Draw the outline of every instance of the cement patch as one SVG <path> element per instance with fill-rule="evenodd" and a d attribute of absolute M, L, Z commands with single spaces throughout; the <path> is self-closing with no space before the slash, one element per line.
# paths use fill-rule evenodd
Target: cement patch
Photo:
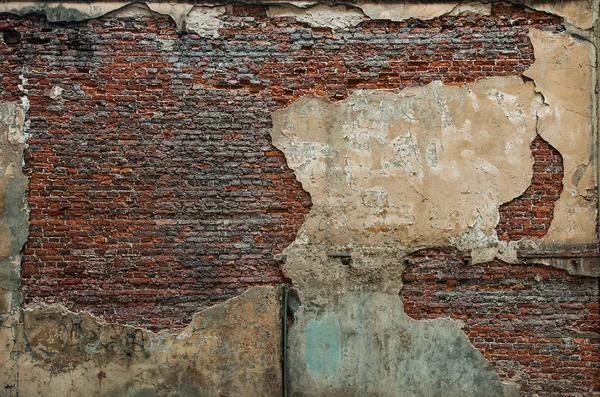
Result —
<path fill-rule="evenodd" d="M 18 365 L 18 383 L 5 378 L 8 374 L 0 373 L 2 385 L 11 385 L 11 393 L 26 396 L 105 396 L 146 395 L 150 392 L 163 396 L 273 396 L 281 394 L 281 336 L 280 289 L 273 287 L 256 287 L 235 298 L 196 314 L 190 324 L 182 330 L 157 334 L 144 330 L 126 326 L 106 324 L 85 313 L 76 314 L 58 306 L 39 305 L 22 309 L 22 320 L 14 319 L 19 322 L 17 335 L 12 334 L 14 329 L 4 328 L 0 329 L 0 340 L 6 342 L 8 348 L 5 352 L 15 352 L 12 357 L 6 357 L 4 363 Z M 16 348 L 10 345 L 16 341 Z"/>
<path fill-rule="evenodd" d="M 18 294 L 21 250 L 28 238 L 29 214 L 26 199 L 26 194 L 28 179 L 22 174 L 23 152 L 25 141 L 25 111 L 21 103 L 0 103 L 0 287 L 6 291 L 7 305 L 13 313 L 21 302 Z"/>
<path fill-rule="evenodd" d="M 428 396 L 509 396 L 518 395 L 518 388 L 501 382 L 491 366 L 472 345 L 454 321 L 444 319 L 421 321 L 413 320 L 404 313 L 402 302 L 398 295 L 370 292 L 349 292 L 337 297 L 336 302 L 324 306 L 309 304 L 301 308 L 296 314 L 296 322 L 289 335 L 288 340 L 290 395 L 295 397 L 320 396 Z"/>

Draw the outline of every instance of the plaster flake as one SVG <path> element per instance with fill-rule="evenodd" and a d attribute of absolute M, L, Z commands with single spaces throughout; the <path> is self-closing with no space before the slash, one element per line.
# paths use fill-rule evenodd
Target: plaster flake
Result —
<path fill-rule="evenodd" d="M 362 22 L 364 17 L 363 13 L 356 9 L 352 9 L 345 6 L 333 6 L 319 5 L 308 8 L 300 8 L 286 5 L 284 6 L 274 6 L 270 7 L 267 13 L 270 18 L 277 17 L 295 17 L 298 21 L 306 23 L 313 27 L 324 27 L 331 28 L 335 30 L 355 26 Z"/>
<path fill-rule="evenodd" d="M 141 18 L 156 15 L 146 4 L 137 3 L 133 3 L 126 6 L 117 10 L 111 12 L 105 15 L 105 17 L 110 18 Z"/>
<path fill-rule="evenodd" d="M 538 133 L 561 153 L 564 163 L 564 188 L 560 198 L 556 204 L 553 221 L 543 245 L 572 245 L 593 244 L 597 242 L 596 231 L 596 209 L 594 167 L 595 161 L 592 149 L 594 142 L 592 132 L 592 122 L 594 50 L 593 45 L 586 42 L 577 41 L 567 33 L 554 34 L 531 28 L 529 35 L 533 44 L 536 61 L 524 74 L 534 80 L 537 91 L 543 95 L 549 110 L 540 114 L 538 128 Z"/>
<path fill-rule="evenodd" d="M 214 38 L 218 37 L 218 30 L 225 24 L 219 17 L 226 13 L 226 7 L 202 7 L 196 6 L 188 13 L 185 19 L 185 30 L 197 33 L 200 37 L 210 37 Z"/>
<path fill-rule="evenodd" d="M 402 21 L 411 18 L 425 20 L 432 19 L 450 13 L 458 6 L 459 2 L 445 2 L 423 3 L 411 3 L 409 2 L 393 4 L 378 4 L 365 1 L 357 4 L 370 19 L 382 19 L 396 21 Z"/>
<path fill-rule="evenodd" d="M 146 14 L 135 2 L 96 2 L 92 3 L 80 2 L 2 2 L 0 6 L 0 11 L 22 15 L 43 12 L 51 22 L 68 21 L 78 21 L 96 18 L 135 4 L 135 11 L 129 8 L 122 14 L 116 14 L 121 17 Z M 381 19 L 400 21 L 411 18 L 427 20 L 446 15 L 490 15 L 492 5 L 475 2 L 467 3 L 451 2 L 379 4 L 366 1 L 362 1 L 350 6 L 360 8 L 365 15 L 372 19 Z M 271 7 L 269 12 L 273 15 L 295 16 L 302 21 L 318 27 L 330 27 L 334 29 L 352 26 L 359 24 L 363 14 L 356 10 L 351 10 L 342 5 L 338 6 L 325 6 L 313 1 L 282 1 L 273 2 L 283 4 Z M 596 0 L 561 1 L 513 0 L 514 2 L 525 5 L 533 9 L 547 12 L 563 17 L 568 24 L 578 29 L 591 30 L 598 16 Z M 158 2 L 145 2 L 144 4 L 152 11 L 172 17 L 180 31 L 185 31 L 184 23 L 189 12 L 195 5 L 179 3 L 173 4 Z"/>
<path fill-rule="evenodd" d="M 284 152 L 304 189 L 311 193 L 313 208 L 306 221 L 326 226 L 321 231 L 304 227 L 312 243 L 327 243 L 344 246 L 397 244 L 406 247 L 446 244 L 476 227 L 483 237 L 472 244 L 477 245 L 493 237 L 500 205 L 520 195 L 530 184 L 533 161 L 529 147 L 536 134 L 536 113 L 541 104 L 532 83 L 523 83 L 518 77 L 485 79 L 466 88 L 447 87 L 435 82 L 423 88 L 406 89 L 399 93 L 375 91 L 358 91 L 342 102 L 332 103 L 323 98 L 310 97 L 301 99 L 287 109 L 273 113 L 273 143 Z"/>
<path fill-rule="evenodd" d="M 177 27 L 177 31 L 185 31 L 186 15 L 195 7 L 191 4 L 177 3 L 176 4 L 164 3 L 157 3 L 147 2 L 148 7 L 153 11 L 163 15 L 169 15 L 174 21 Z"/>
<path fill-rule="evenodd" d="M 5 12 L 20 15 L 25 15 L 29 13 L 44 13 L 50 22 L 69 21 L 78 21 L 100 17 L 106 14 L 127 6 L 133 2 L 98 2 L 96 3 L 74 2 L 0 2 L 0 12 Z"/>

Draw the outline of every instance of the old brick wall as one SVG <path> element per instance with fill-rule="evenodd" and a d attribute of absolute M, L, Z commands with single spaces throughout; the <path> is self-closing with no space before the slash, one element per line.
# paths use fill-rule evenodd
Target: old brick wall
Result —
<path fill-rule="evenodd" d="M 337 37 L 330 29 L 311 28 L 284 17 L 268 19 L 265 7 L 236 6 L 229 19 L 235 27 L 222 32 L 218 40 L 178 34 L 170 18 L 102 19 L 80 23 L 50 24 L 37 17 L 23 19 L 3 17 L 0 28 L 21 32 L 20 44 L 1 46 L 8 61 L 1 65 L 2 99 L 19 97 L 22 83 L 30 102 L 30 136 L 25 169 L 30 179 L 31 228 L 23 265 L 23 291 L 26 302 L 71 302 L 75 310 L 86 309 L 109 320 L 149 326 L 154 329 L 185 324 L 197 310 L 238 294 L 250 286 L 284 281 L 272 257 L 292 241 L 310 203 L 280 154 L 269 142 L 270 111 L 285 106 L 301 96 L 313 93 L 343 100 L 352 89 L 393 89 L 440 80 L 447 84 L 461 84 L 487 77 L 520 74 L 533 62 L 533 52 L 526 33 L 531 26 L 557 31 L 563 30 L 559 18 L 542 13 L 528 13 L 519 7 L 497 4 L 491 17 L 444 17 L 431 21 L 369 21 Z M 64 90 L 57 100 L 48 96 L 54 86 Z"/>
<path fill-rule="evenodd" d="M 22 265 L 22 291 L 25 302 L 67 303 L 74 311 L 85 310 L 110 321 L 157 329 L 184 326 L 197 311 L 240 294 L 251 286 L 286 282 L 273 257 L 293 241 L 311 205 L 309 195 L 303 190 L 283 156 L 270 142 L 271 113 L 310 93 L 341 101 L 355 89 L 399 89 L 440 80 L 447 85 L 463 85 L 487 77 L 521 75 L 535 60 L 527 33 L 532 27 L 554 32 L 564 31 L 561 18 L 514 5 L 494 3 L 491 16 L 445 16 L 428 21 L 368 21 L 337 34 L 327 28 L 313 28 L 288 17 L 268 18 L 264 6 L 233 6 L 226 18 L 233 27 L 220 30 L 218 39 L 179 33 L 168 17 L 104 18 L 75 23 L 48 23 L 41 17 L 0 16 L 0 30 L 20 32 L 19 43 L 0 43 L 0 100 L 15 101 L 26 93 L 30 106 L 25 172 L 29 178 L 30 233 Z M 571 276 L 560 270 L 495 262 L 466 267 L 458 250 L 441 249 L 418 252 L 405 273 L 403 295 L 407 314 L 417 319 L 452 316 L 464 322 L 463 330 L 504 379 L 520 383 L 523 395 L 592 395 L 600 383 L 598 286 L 595 279 Z M 562 157 L 539 136 L 530 146 L 535 160 L 532 185 L 522 196 L 502 206 L 497 231 L 500 241 L 545 236 L 562 186 Z"/>

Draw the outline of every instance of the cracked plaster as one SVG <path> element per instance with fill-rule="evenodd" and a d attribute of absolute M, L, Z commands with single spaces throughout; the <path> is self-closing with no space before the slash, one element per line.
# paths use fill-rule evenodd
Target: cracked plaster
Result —
<path fill-rule="evenodd" d="M 424 87 L 405 89 L 398 93 L 375 91 L 357 91 L 344 101 L 333 103 L 324 98 L 303 98 L 287 109 L 273 114 L 273 143 L 285 153 L 288 163 L 312 198 L 313 206 L 300 232 L 312 244 L 325 242 L 339 246 L 400 246 L 409 248 L 444 245 L 476 228 L 488 236 L 494 235 L 498 217 L 498 207 L 523 193 L 530 184 L 533 161 L 529 147 L 536 135 L 537 112 L 544 106 L 532 83 L 525 83 L 518 77 L 486 79 L 466 87 L 452 87 L 436 82 Z"/>
<path fill-rule="evenodd" d="M 535 82 L 536 90 L 542 94 L 548 106 L 540 115 L 538 133 L 561 153 L 564 163 L 563 191 L 556 205 L 552 225 L 543 243 L 544 246 L 555 245 L 563 246 L 593 244 L 597 243 L 596 230 L 596 213 L 597 209 L 595 185 L 595 158 L 594 141 L 592 133 L 593 73 L 595 66 L 594 49 L 591 43 L 576 40 L 567 33 L 555 34 L 533 29 L 529 33 L 533 45 L 536 62 L 524 74 Z"/>
<path fill-rule="evenodd" d="M 321 4 L 317 1 L 294 1 L 274 0 L 268 4 L 275 4 L 270 10 L 271 15 L 295 16 L 300 21 L 308 23 L 312 26 L 337 29 L 357 25 L 364 15 L 372 19 L 384 19 L 399 21 L 411 18 L 426 20 L 446 15 L 472 14 L 489 15 L 492 4 L 476 2 L 464 3 L 454 1 L 421 3 L 408 1 L 384 4 L 379 4 L 367 1 L 349 2 L 340 1 L 335 5 Z M 96 18 L 132 5 L 137 9 L 137 13 L 143 12 L 140 6 L 144 6 L 153 12 L 170 16 L 175 22 L 179 31 L 190 31 L 210 37 L 215 34 L 214 26 L 225 2 L 188 4 L 183 3 L 149 2 L 100 2 L 55 1 L 43 2 L 21 1 L 2 1 L 0 5 L 0 12 L 24 15 L 31 13 L 43 13 L 51 22 L 66 21 L 79 21 Z M 533 9 L 548 12 L 565 18 L 567 24 L 577 30 L 591 30 L 598 17 L 598 0 L 561 1 L 511 0 L 515 3 L 524 5 Z M 132 15 L 130 10 L 120 16 Z M 192 24 L 193 28 L 188 27 L 188 22 Z M 196 10 L 190 17 L 190 11 Z"/>

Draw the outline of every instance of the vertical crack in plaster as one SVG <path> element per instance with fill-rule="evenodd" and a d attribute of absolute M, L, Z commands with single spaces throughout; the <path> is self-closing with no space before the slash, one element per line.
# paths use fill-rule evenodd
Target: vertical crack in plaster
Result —
<path fill-rule="evenodd" d="M 594 162 L 592 121 L 593 89 L 593 70 L 595 63 L 592 43 L 575 41 L 568 33 L 551 33 L 531 28 L 529 35 L 534 49 L 536 62 L 523 74 L 533 80 L 537 91 L 543 95 L 547 107 L 539 114 L 538 131 L 540 136 L 558 150 L 563 157 L 564 165 L 563 191 L 560 198 L 556 203 L 553 222 L 541 246 L 581 246 L 597 244 L 596 227 L 597 207 L 595 195 L 595 167 L 587 166 Z"/>

